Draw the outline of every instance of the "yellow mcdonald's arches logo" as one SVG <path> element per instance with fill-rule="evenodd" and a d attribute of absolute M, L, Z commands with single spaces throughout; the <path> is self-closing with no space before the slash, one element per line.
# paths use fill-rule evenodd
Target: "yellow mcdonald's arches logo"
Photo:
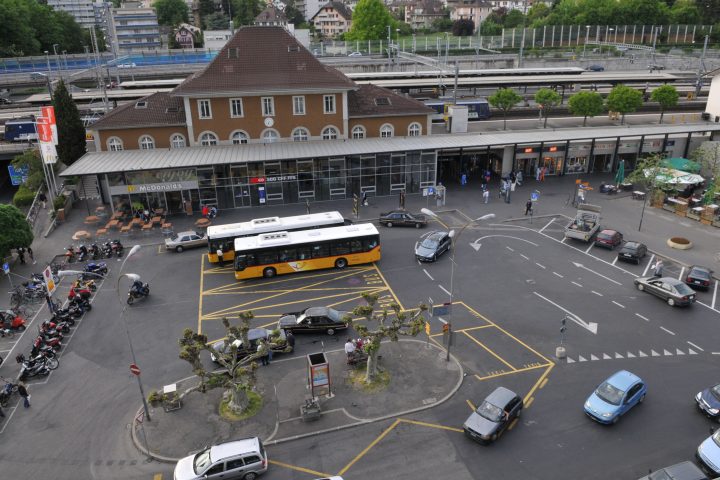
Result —
<path fill-rule="evenodd" d="M 128 184 L 127 189 L 129 193 L 133 193 L 136 189 L 137 188 L 133 185 L 129 185 Z"/>

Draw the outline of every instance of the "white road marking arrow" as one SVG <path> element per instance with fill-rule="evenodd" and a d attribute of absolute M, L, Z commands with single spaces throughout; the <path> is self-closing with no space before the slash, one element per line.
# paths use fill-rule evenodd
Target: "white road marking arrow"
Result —
<path fill-rule="evenodd" d="M 479 251 L 482 244 L 480 242 L 486 238 L 499 237 L 510 238 L 528 243 L 538 248 L 538 244 L 522 238 L 508 235 L 486 235 L 475 240 L 475 241 L 470 243 L 470 246 L 476 250 L 474 251 Z"/>
<path fill-rule="evenodd" d="M 584 266 L 583 264 L 575 262 L 571 262 L 577 267 L 586 270 L 607 280 L 611 282 L 621 286 L 622 284 L 613 279 L 610 278 Z"/>
<path fill-rule="evenodd" d="M 561 306 L 540 294 L 536 292 L 532 292 L 537 296 L 542 299 L 556 307 L 567 314 L 569 319 L 575 323 L 589 331 L 594 334 L 597 334 L 597 329 L 598 325 L 594 322 L 587 322 L 583 321 L 580 317 Z"/>

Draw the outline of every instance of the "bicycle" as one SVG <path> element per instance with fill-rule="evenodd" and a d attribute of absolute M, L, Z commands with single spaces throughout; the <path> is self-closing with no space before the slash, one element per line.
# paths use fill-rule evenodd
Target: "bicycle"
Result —
<path fill-rule="evenodd" d="M 15 331 L 11 329 L 0 329 L 0 338 L 6 338 L 13 339 L 15 336 Z"/>
<path fill-rule="evenodd" d="M 18 305 L 13 307 L 10 310 L 16 315 L 27 318 L 33 315 L 34 313 L 35 312 L 24 305 Z"/>

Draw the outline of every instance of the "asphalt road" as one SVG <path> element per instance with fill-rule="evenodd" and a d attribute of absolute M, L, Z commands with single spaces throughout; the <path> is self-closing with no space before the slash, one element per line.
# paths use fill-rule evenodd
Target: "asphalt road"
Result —
<path fill-rule="evenodd" d="M 16 404 L 6 410 L 10 420 L 0 426 L 0 458 L 6 478 L 172 479 L 172 465 L 146 461 L 130 444 L 128 426 L 140 404 L 137 382 L 127 369 L 132 360 L 128 339 L 130 334 L 146 392 L 190 375 L 190 367 L 178 358 L 177 340 L 184 328 L 202 329 L 212 339 L 222 335 L 219 319 L 249 308 L 256 314 L 253 326 L 272 325 L 280 313 L 316 303 L 350 309 L 363 291 L 377 291 L 388 301 L 396 299 L 407 309 L 419 303 L 446 303 L 452 289 L 454 305 L 450 320 L 456 333 L 452 350 L 467 374 L 461 389 L 449 402 L 419 414 L 268 447 L 272 468 L 265 478 L 302 480 L 340 472 L 346 480 L 373 478 L 428 478 L 438 476 L 462 479 L 637 478 L 653 469 L 690 458 L 713 424 L 694 409 L 693 394 L 717 380 L 713 357 L 718 340 L 715 328 L 719 313 L 715 291 L 699 293 L 699 303 L 687 309 L 675 308 L 634 288 L 632 278 L 643 274 L 652 259 L 648 257 L 639 266 L 615 263 L 615 253 L 578 242 L 562 242 L 562 227 L 566 219 L 559 215 L 466 228 L 456 239 L 454 276 L 451 287 L 451 253 L 432 264 L 417 264 L 412 247 L 425 230 L 382 228 L 383 258 L 377 269 L 371 266 L 290 276 L 237 284 L 230 269 L 208 265 L 199 250 L 170 255 L 155 247 L 145 247 L 125 264 L 124 272 L 138 273 L 151 284 L 152 297 L 124 311 L 114 288 L 121 263 L 110 261 L 111 273 L 96 295 L 93 308 L 64 347 L 60 367 L 46 380 L 31 384 L 32 407 L 27 410 Z M 612 373 L 624 367 L 643 377 L 649 386 L 647 401 L 612 427 L 599 426 L 584 416 L 582 404 L 593 388 Z M 523 395 L 527 404 L 520 421 L 495 444 L 486 448 L 465 438 L 460 429 L 472 406 L 500 384 Z M 444 213 L 430 228 L 461 228 L 468 220 L 492 211 L 492 204 Z M 339 336 L 302 336 L 293 355 L 303 355 L 318 348 L 317 342 L 341 342 Z M 560 340 L 560 320 L 570 313 L 566 342 L 568 358 L 560 361 L 553 355 Z M 441 323 L 432 319 L 432 341 L 441 341 Z M 15 373 L 17 366 L 8 361 L 0 370 L 1 375 Z M 30 343 L 32 328 L 18 342 L 24 351 Z M 680 276 L 682 268 L 669 264 L 665 273 Z"/>

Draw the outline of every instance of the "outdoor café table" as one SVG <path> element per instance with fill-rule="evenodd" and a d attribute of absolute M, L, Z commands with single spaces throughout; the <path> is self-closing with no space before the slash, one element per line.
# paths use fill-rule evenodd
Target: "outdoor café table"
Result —
<path fill-rule="evenodd" d="M 703 212 L 704 211 L 704 207 L 700 206 L 696 207 L 693 207 L 692 210 L 693 211 L 699 214 Z"/>
<path fill-rule="evenodd" d="M 687 202 L 680 200 L 679 200 L 676 198 L 669 198 L 668 197 L 667 202 L 676 204 L 681 205 L 687 205 Z"/>
<path fill-rule="evenodd" d="M 87 218 L 86 216 L 84 223 L 87 224 L 95 224 L 99 222 L 100 220 L 101 219 L 97 216 L 88 216 Z"/>

